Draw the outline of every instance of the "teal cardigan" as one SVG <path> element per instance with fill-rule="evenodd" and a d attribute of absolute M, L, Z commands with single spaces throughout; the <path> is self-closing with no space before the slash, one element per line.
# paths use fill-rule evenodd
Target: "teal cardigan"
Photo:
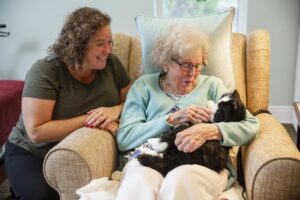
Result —
<path fill-rule="evenodd" d="M 117 139 L 117 144 L 120 151 L 128 151 L 146 142 L 147 139 L 157 137 L 163 132 L 170 130 L 171 126 L 167 122 L 170 110 L 176 106 L 182 109 L 192 104 L 206 107 L 209 100 L 217 102 L 224 93 L 228 92 L 225 87 L 221 79 L 213 76 L 199 75 L 198 78 L 197 84 L 193 90 L 178 101 L 174 102 L 164 94 L 159 85 L 159 73 L 142 75 L 140 78 L 136 80 L 130 89 L 123 109 L 120 121 L 120 126 L 116 137 Z M 257 119 L 247 111 L 245 120 L 238 122 L 223 122 L 215 123 L 223 137 L 223 141 L 220 141 L 223 146 L 236 146 L 245 144 L 251 141 L 256 135 L 259 128 L 259 124 Z M 236 177 L 236 173 L 232 166 L 231 162 L 229 162 L 228 167 L 231 173 L 232 180 L 230 180 L 228 187 L 231 185 Z"/>

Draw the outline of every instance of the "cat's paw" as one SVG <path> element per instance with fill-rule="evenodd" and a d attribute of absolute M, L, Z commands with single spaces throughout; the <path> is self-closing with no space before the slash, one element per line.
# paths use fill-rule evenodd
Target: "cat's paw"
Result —
<path fill-rule="evenodd" d="M 163 157 L 163 155 L 157 151 L 149 148 L 144 148 L 141 153 L 141 155 L 148 155 L 156 157 Z"/>
<path fill-rule="evenodd" d="M 159 138 L 150 138 L 152 139 L 148 139 L 147 141 L 150 145 L 150 147 L 154 150 L 158 152 L 163 152 L 168 146 L 169 145 L 165 142 L 161 142 L 161 139 Z"/>
<path fill-rule="evenodd" d="M 138 147 L 137 148 L 126 155 L 124 157 L 129 160 L 136 158 L 142 155 L 146 155 L 157 156 L 162 157 L 162 154 L 159 152 L 151 148 L 149 143 L 146 143 Z"/>

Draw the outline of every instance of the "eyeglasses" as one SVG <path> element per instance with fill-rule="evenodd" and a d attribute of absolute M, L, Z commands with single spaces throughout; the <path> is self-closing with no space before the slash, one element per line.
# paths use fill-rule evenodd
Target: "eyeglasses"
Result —
<path fill-rule="evenodd" d="M 173 57 L 172 60 L 173 61 L 178 65 L 179 65 L 180 69 L 183 71 L 189 71 L 193 68 L 195 68 L 195 71 L 198 72 L 202 70 L 205 66 L 205 64 L 203 63 L 192 64 L 188 63 L 180 63 L 176 60 Z"/>

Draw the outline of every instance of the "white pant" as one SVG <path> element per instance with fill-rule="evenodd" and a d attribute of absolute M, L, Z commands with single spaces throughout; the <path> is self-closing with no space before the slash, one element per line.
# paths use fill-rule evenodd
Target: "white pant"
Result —
<path fill-rule="evenodd" d="M 227 170 L 224 170 L 219 174 L 214 171 L 202 166 L 196 165 L 184 165 L 176 168 L 169 172 L 165 178 L 159 173 L 151 168 L 140 165 L 137 160 L 134 159 L 128 162 L 123 171 L 123 175 L 121 185 L 118 192 L 116 200 L 193 200 L 216 200 L 221 195 L 227 184 L 229 174 Z"/>

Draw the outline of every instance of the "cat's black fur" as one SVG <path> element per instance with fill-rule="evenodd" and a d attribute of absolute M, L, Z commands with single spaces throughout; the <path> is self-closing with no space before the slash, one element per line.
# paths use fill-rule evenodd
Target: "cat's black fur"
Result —
<path fill-rule="evenodd" d="M 218 172 L 225 168 L 227 163 L 229 159 L 229 147 L 221 146 L 220 142 L 211 140 L 202 145 L 200 148 L 191 153 L 184 153 L 183 151 L 179 151 L 174 143 L 177 133 L 182 131 L 191 125 L 184 124 L 180 126 L 162 134 L 160 142 L 166 142 L 168 145 L 166 149 L 162 153 L 163 157 L 147 155 L 145 154 L 139 155 L 137 158 L 140 163 L 145 166 L 151 167 L 159 172 L 164 176 L 170 171 L 175 168 L 181 165 L 188 164 L 198 164 L 209 168 L 217 172 Z M 241 100 L 237 91 L 235 90 L 234 92 L 225 94 L 222 97 L 228 96 L 231 99 L 225 102 L 221 101 L 218 104 L 218 108 L 215 113 L 213 118 L 213 122 L 219 122 L 240 121 L 244 119 L 246 111 L 244 105 Z"/>

